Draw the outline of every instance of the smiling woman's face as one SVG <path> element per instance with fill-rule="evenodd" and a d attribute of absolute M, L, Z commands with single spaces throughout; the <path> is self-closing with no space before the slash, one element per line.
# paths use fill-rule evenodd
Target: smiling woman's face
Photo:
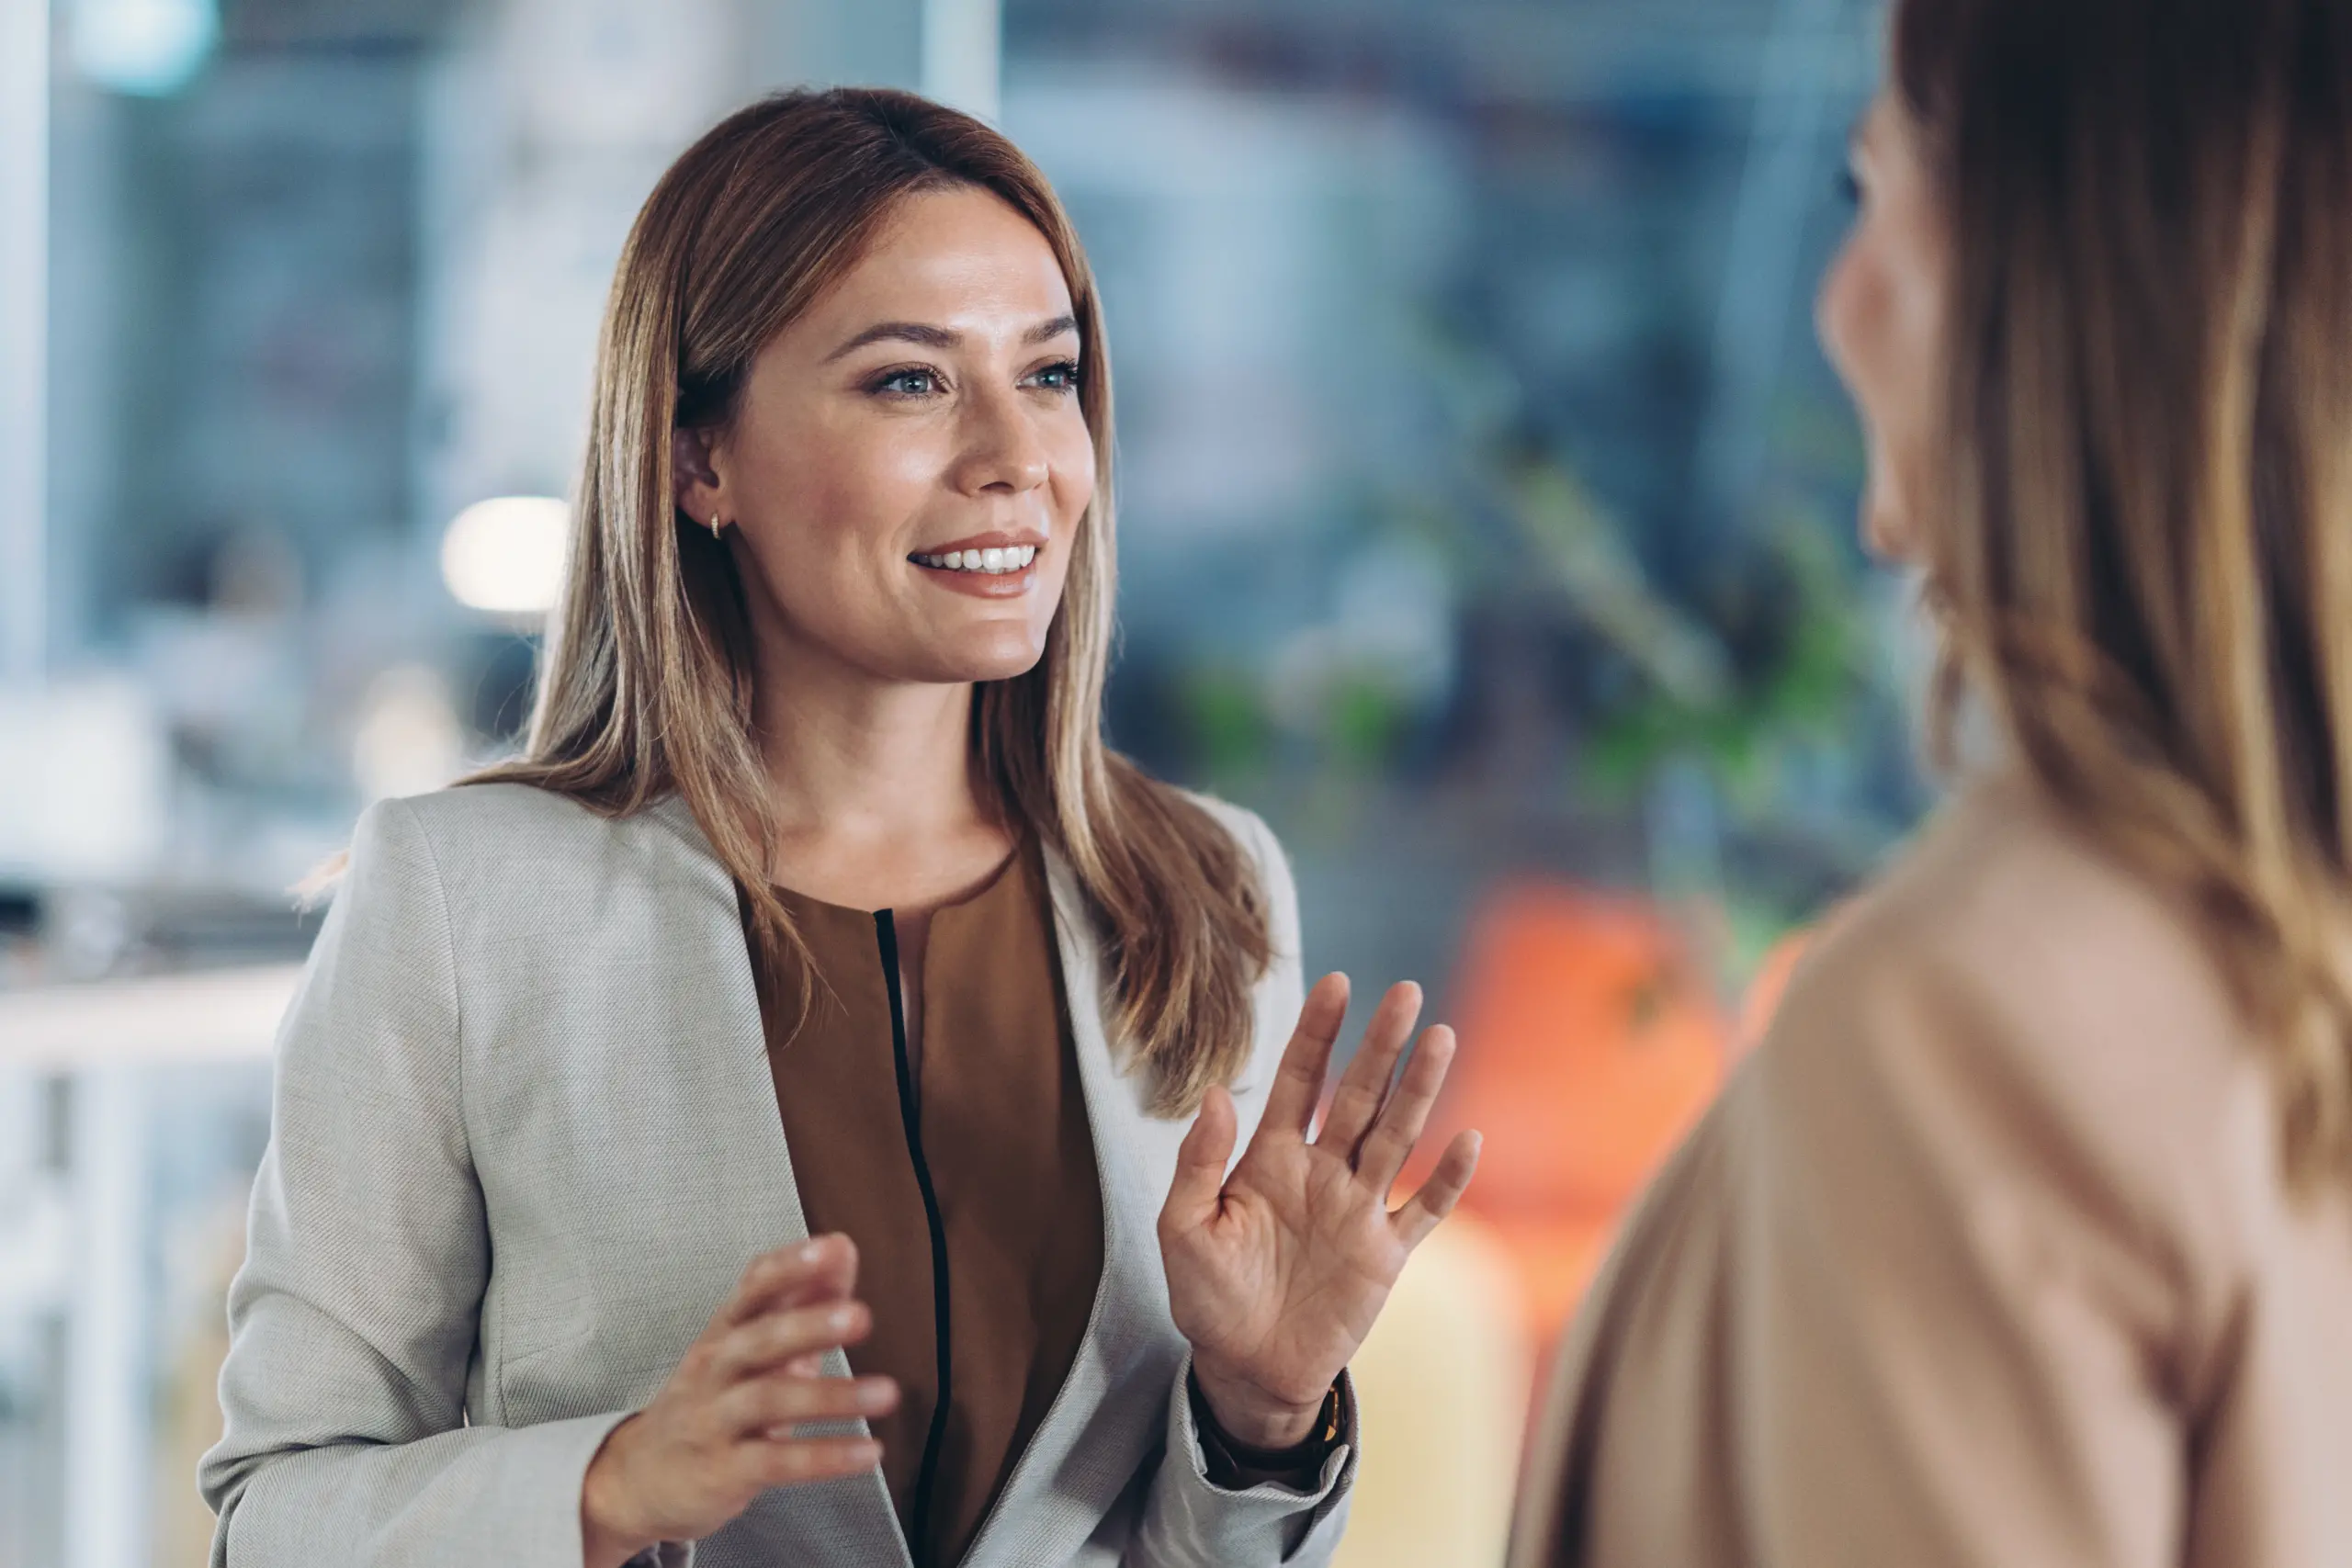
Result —
<path fill-rule="evenodd" d="M 1080 342 L 1067 282 L 1047 240 L 1007 203 L 988 191 L 960 186 L 911 196 L 843 279 L 759 352 L 725 431 L 679 433 L 675 451 L 679 505 L 706 526 L 716 516 L 729 523 L 752 606 L 766 667 L 824 661 L 876 681 L 953 683 L 1012 678 L 1037 663 L 1060 598 L 1075 532 L 1095 490 L 1095 452 L 1078 394 Z"/>

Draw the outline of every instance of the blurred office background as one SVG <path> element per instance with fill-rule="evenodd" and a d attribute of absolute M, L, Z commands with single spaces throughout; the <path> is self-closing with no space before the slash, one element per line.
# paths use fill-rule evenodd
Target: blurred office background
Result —
<path fill-rule="evenodd" d="M 1120 384 L 1125 647 L 1111 696 L 1115 740 L 1162 772 L 1259 807 L 1297 859 L 1310 965 L 1426 980 L 1467 1042 L 1446 1118 L 1487 1131 L 1488 1163 L 1468 1213 L 1415 1266 L 1362 1367 L 1371 1441 L 1350 1567 L 1493 1562 L 1532 1380 L 1626 1199 L 1748 1044 L 1801 937 L 1925 805 L 1904 708 L 1920 660 L 1900 584 L 1867 568 L 1852 539 L 1859 436 L 1811 334 L 1811 290 L 1847 220 L 1836 190 L 1846 130 L 1872 86 L 1880 17 L 1871 0 L 0 0 L 0 1568 L 198 1563 L 209 1528 L 189 1469 L 219 1426 L 211 1394 L 250 1176 L 266 1132 L 269 1033 L 315 925 L 286 895 L 375 796 L 428 789 L 514 743 L 584 412 L 595 317 L 624 231 L 660 168 L 704 126 L 756 92 L 809 81 L 913 85 L 1000 120 L 1068 197 L 1103 281 Z"/>

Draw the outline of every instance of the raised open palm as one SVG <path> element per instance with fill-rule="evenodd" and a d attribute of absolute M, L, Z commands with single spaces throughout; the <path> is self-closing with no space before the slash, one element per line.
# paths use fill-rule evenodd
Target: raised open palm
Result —
<path fill-rule="evenodd" d="M 1426 1184 L 1393 1212 L 1388 1195 L 1425 1124 L 1450 1066 L 1455 1040 L 1443 1025 L 1427 1031 L 1400 1079 L 1392 1080 L 1422 1005 L 1419 987 L 1400 983 L 1382 999 L 1317 1134 L 1309 1134 L 1349 1000 L 1346 976 L 1329 975 L 1307 996 L 1253 1140 L 1227 1178 L 1238 1122 L 1231 1097 L 1213 1087 L 1183 1144 L 1159 1229 L 1174 1322 L 1193 1345 L 1194 1374 L 1220 1425 L 1243 1444 L 1283 1449 L 1307 1437 L 1326 1393 L 1367 1335 L 1412 1249 L 1453 1209 L 1477 1164 L 1478 1134 L 1464 1132 L 1448 1147 Z"/>

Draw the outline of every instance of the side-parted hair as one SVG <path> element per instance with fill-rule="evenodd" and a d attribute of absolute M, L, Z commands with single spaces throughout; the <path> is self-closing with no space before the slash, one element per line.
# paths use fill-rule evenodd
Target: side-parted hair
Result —
<path fill-rule="evenodd" d="M 1035 225 L 1059 260 L 1084 347 L 1079 400 L 1094 443 L 1098 489 L 1076 532 L 1064 594 L 1039 664 L 1019 678 L 980 685 L 974 706 L 973 766 L 1005 814 L 1067 857 L 1105 943 L 1115 1038 L 1150 1077 L 1153 1110 L 1180 1115 L 1244 1066 L 1253 1045 L 1252 987 L 1270 962 L 1270 913 L 1251 860 L 1206 810 L 1105 747 L 1101 705 L 1113 643 L 1115 568 L 1111 381 L 1100 300 L 1077 234 L 1044 175 L 1001 134 L 975 118 L 899 91 L 842 89 L 776 95 L 735 113 L 670 166 L 642 208 L 622 252 L 604 320 L 566 587 L 550 631 L 525 753 L 468 782 L 526 782 L 616 816 L 681 795 L 738 885 L 752 932 L 770 961 L 807 967 L 809 954 L 769 878 L 774 834 L 753 716 L 752 633 L 734 556 L 674 504 L 673 431 L 726 427 L 757 353 L 850 270 L 910 195 L 959 186 L 993 192 Z"/>
<path fill-rule="evenodd" d="M 1953 242 L 1946 465 L 1925 542 L 1929 589 L 1946 626 L 1948 686 L 1983 697 L 2041 788 L 2115 852 L 2179 897 L 2203 924 L 2237 1001 L 2275 1059 L 2288 1179 L 2301 1190 L 2352 1177 L 2352 8 L 2340 0 L 1902 0 L 1894 23 L 1894 74 L 1937 180 Z"/>

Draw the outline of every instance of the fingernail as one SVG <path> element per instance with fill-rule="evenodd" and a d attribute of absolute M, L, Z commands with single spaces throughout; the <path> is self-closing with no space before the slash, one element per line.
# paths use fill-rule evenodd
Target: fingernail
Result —
<path fill-rule="evenodd" d="M 838 1333 L 849 1331 L 854 1320 L 854 1309 L 846 1307 L 838 1307 L 829 1312 L 826 1321 L 828 1328 Z"/>
<path fill-rule="evenodd" d="M 877 1413 L 888 1409 L 892 1403 L 893 1390 L 886 1385 L 871 1385 L 861 1388 L 857 1399 L 858 1407 L 865 1411 Z"/>
<path fill-rule="evenodd" d="M 801 1246 L 796 1254 L 797 1261 L 806 1265 L 812 1265 L 821 1258 L 823 1251 L 822 1242 L 813 1240 Z"/>

